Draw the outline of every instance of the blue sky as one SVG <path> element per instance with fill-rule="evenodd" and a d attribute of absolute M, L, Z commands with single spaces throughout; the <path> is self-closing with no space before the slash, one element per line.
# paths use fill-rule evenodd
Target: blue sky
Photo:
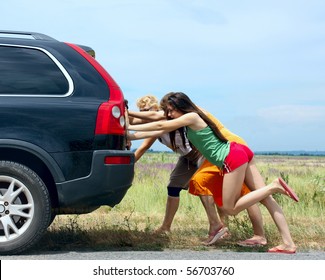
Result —
<path fill-rule="evenodd" d="M 292 150 L 325 151 L 325 0 L 275 0 L 271 1 L 191 0 L 66 0 L 49 2 L 41 0 L 16 1 L 4 1 L 1 6 L 0 28 L 6 30 L 17 30 L 41 32 L 62 41 L 88 45 L 96 49 L 97 59 L 117 81 L 134 110 L 137 98 L 147 94 L 154 94 L 159 98 L 169 91 L 182 91 L 189 95 L 195 103 L 211 112 L 225 124 L 230 130 L 243 137 L 254 151 L 283 151 Z M 155 144 L 154 149 L 162 149 L 161 144 Z M 132 147 L 137 147 L 141 141 L 136 141 Z"/>

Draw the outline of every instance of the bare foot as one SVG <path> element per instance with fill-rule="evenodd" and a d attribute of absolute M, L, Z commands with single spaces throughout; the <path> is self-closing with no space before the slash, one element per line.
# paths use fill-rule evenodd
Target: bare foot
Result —
<path fill-rule="evenodd" d="M 165 235 L 171 234 L 171 230 L 170 229 L 166 229 L 166 228 L 161 227 L 154 231 L 155 234 L 167 234 Z"/>
<path fill-rule="evenodd" d="M 298 196 L 296 194 L 293 189 L 289 187 L 285 181 L 281 178 L 277 178 L 279 179 L 276 179 L 272 182 L 273 184 L 276 188 L 278 193 L 284 194 L 288 196 L 295 201 L 298 202 L 299 200 Z"/>
<path fill-rule="evenodd" d="M 276 190 L 276 193 L 280 193 L 286 195 L 287 195 L 287 193 L 283 187 L 281 185 L 278 178 L 276 179 L 274 179 L 272 183 L 272 188 L 273 186 Z"/>
<path fill-rule="evenodd" d="M 268 243 L 267 242 L 266 238 L 262 236 L 254 235 L 254 236 L 248 239 L 241 241 L 240 241 L 236 244 L 243 247 L 255 247 L 264 246 Z"/>

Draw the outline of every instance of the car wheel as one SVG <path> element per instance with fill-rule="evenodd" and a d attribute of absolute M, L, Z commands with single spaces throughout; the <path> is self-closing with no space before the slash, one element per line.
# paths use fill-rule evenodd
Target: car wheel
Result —
<path fill-rule="evenodd" d="M 0 161 L 0 254 L 15 254 L 25 250 L 31 247 L 41 238 L 50 223 L 51 215 L 50 199 L 48 191 L 44 183 L 36 173 L 27 167 L 17 163 L 6 161 Z"/>

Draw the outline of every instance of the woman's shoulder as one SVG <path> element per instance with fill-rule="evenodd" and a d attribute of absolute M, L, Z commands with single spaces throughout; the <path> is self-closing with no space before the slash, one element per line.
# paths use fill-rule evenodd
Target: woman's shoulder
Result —
<path fill-rule="evenodd" d="M 196 113 L 188 113 L 192 115 L 189 116 L 189 125 L 186 125 L 193 130 L 200 130 L 206 127 L 207 125 L 205 121 Z"/>
<path fill-rule="evenodd" d="M 195 112 L 189 112 L 183 115 L 183 116 L 187 118 L 196 119 L 200 118 L 199 114 Z"/>

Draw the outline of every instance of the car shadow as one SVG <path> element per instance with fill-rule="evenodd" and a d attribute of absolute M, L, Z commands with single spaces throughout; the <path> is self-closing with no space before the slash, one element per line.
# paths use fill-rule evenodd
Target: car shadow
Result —
<path fill-rule="evenodd" d="M 131 250 L 134 251 L 161 251 L 170 246 L 170 236 L 167 234 L 157 234 L 153 232 L 149 232 L 136 230 L 109 229 L 95 230 L 90 230 L 84 231 L 54 231 L 56 232 L 48 231 L 37 245 L 23 253 L 26 254 L 31 254 L 44 252 L 67 251 L 125 251 Z"/>

